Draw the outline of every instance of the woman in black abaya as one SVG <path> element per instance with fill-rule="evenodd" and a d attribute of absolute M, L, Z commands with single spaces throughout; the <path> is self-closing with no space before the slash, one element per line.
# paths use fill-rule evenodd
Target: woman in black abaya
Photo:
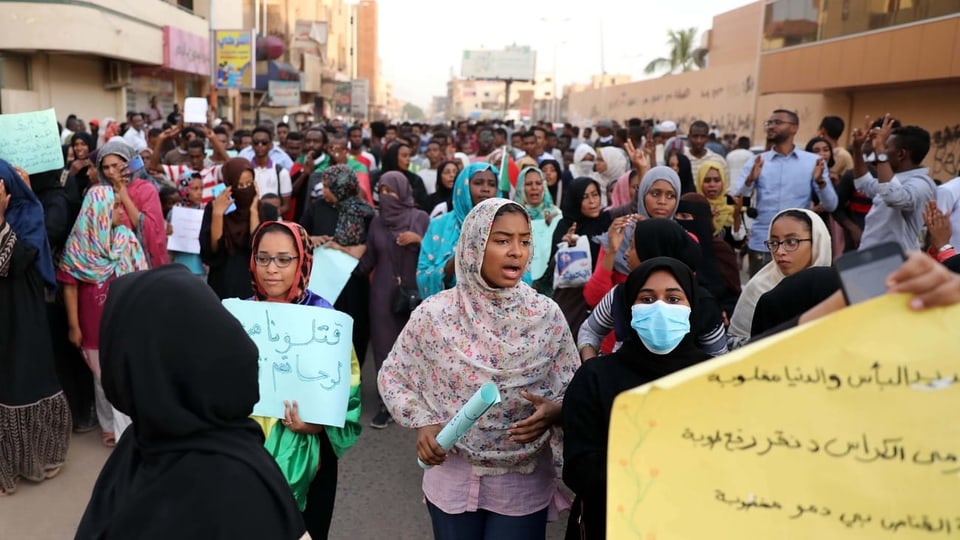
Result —
<path fill-rule="evenodd" d="M 101 472 L 77 532 L 76 539 L 127 538 L 150 539 L 189 538 L 222 539 L 247 538 L 299 539 L 305 535 L 304 523 L 291 491 L 274 460 L 265 449 L 262 429 L 249 417 L 258 398 L 258 350 L 238 321 L 221 304 L 215 292 L 181 265 L 167 265 L 156 269 L 124 275 L 112 282 L 104 310 L 100 338 L 100 358 L 104 391 L 111 404 L 132 418 L 132 428 L 122 437 Z M 188 337 L 173 339 L 156 329 L 173 321 L 191 330 Z"/>

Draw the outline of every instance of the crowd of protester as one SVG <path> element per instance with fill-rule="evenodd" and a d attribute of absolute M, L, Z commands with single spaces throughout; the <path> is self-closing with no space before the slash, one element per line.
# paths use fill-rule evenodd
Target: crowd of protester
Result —
<path fill-rule="evenodd" d="M 930 147 L 930 134 L 887 115 L 852 131 L 848 149 L 839 144 L 846 126 L 839 117 L 823 117 L 816 136 L 800 148 L 798 114 L 779 108 L 766 119 L 763 146 L 695 120 L 683 134 L 672 120 L 600 121 L 594 126 L 468 122 L 343 125 L 339 120 L 310 125 L 265 122 L 248 131 L 223 120 L 185 126 L 176 111 L 167 118 L 132 112 L 126 122 L 65 120 L 63 169 L 30 174 L 0 159 L 0 495 L 13 494 L 19 478 L 37 482 L 57 475 L 66 459 L 70 433 L 99 430 L 103 445 L 115 447 L 96 485 L 76 537 L 326 537 L 334 509 L 338 460 L 360 439 L 360 369 L 372 355 L 380 402 L 369 426 L 382 430 L 394 422 L 417 431 L 416 453 L 427 466 L 422 489 L 436 538 L 543 538 L 546 523 L 570 508 L 567 538 L 604 538 L 607 433 L 613 400 L 620 393 L 845 306 L 832 265 L 841 254 L 895 241 L 910 257 L 888 281 L 890 291 L 914 293 L 914 309 L 959 302 L 960 178 L 938 185 L 921 165 Z M 250 416 L 257 397 L 257 350 L 219 301 L 229 297 L 340 310 L 353 318 L 351 386 L 346 425 L 341 428 L 306 423 L 290 403 L 282 419 Z M 485 381 L 496 382 L 503 400 L 448 452 L 435 437 L 469 396 Z M 312 291 L 313 252 L 319 248 L 339 250 L 358 261 L 334 303 Z M 198 254 L 166 249 L 176 206 L 201 211 Z M 573 276 L 573 257 L 586 259 L 586 272 Z"/>

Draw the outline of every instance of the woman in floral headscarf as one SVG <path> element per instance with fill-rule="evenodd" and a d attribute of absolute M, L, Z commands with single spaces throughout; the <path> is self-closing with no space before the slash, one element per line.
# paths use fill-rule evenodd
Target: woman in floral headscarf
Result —
<path fill-rule="evenodd" d="M 94 376 L 96 409 L 102 432 L 103 445 L 112 447 L 129 423 L 129 418 L 113 408 L 104 395 L 100 380 L 99 349 L 100 322 L 110 282 L 118 276 L 148 268 L 143 249 L 134 232 L 123 223 L 120 203 L 116 199 L 114 188 L 104 185 L 97 185 L 90 188 L 85 198 L 79 215 L 68 238 L 56 278 L 63 284 L 71 344 L 81 349 Z"/>
<path fill-rule="evenodd" d="M 375 212 L 361 197 L 358 179 L 352 168 L 346 165 L 334 165 L 321 172 L 323 197 L 313 202 L 305 211 L 301 219 L 301 225 L 307 230 L 314 246 L 340 250 L 357 259 L 365 254 L 368 231 Z M 370 330 L 368 305 L 370 284 L 366 277 L 354 274 L 349 279 L 335 303 L 335 308 L 354 318 L 353 343 L 361 362 L 365 359 Z"/>
<path fill-rule="evenodd" d="M 490 199 L 479 202 L 464 219 L 456 250 L 456 285 L 431 296 L 413 313 L 378 375 L 378 385 L 386 406 L 399 425 L 418 430 L 417 455 L 423 463 L 434 466 L 424 472 L 423 487 L 436 538 L 455 538 L 469 530 L 471 536 L 494 538 L 544 538 L 547 519 L 556 515 L 557 484 L 551 449 L 551 428 L 559 418 L 559 406 L 568 383 L 579 364 L 573 340 L 563 315 L 555 303 L 520 281 L 532 255 L 530 218 L 519 204 L 503 199 Z M 489 381 L 498 387 L 502 401 L 478 420 L 455 445 L 456 453 L 444 451 L 435 440 L 442 424 L 448 422 L 478 388 Z"/>

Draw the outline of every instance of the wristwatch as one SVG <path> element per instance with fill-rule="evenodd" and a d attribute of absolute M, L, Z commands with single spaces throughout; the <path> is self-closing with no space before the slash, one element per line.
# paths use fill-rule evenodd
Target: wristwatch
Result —
<path fill-rule="evenodd" d="M 886 153 L 880 153 L 876 154 L 876 162 L 880 163 L 884 163 L 888 162 L 888 157 Z"/>
<path fill-rule="evenodd" d="M 948 244 L 944 244 L 938 251 L 938 254 L 946 252 L 946 251 L 954 249 L 954 248 L 951 244 L 947 243 Z"/>

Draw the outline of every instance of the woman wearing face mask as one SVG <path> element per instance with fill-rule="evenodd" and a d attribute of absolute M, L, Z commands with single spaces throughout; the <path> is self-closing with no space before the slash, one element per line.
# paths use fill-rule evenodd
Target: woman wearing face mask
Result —
<path fill-rule="evenodd" d="M 679 260 L 696 273 L 704 261 L 700 246 L 675 220 L 652 219 L 637 222 L 630 238 L 625 242 L 628 246 L 626 255 L 628 270 L 634 270 L 644 261 L 658 257 L 669 257 Z M 578 346 L 582 360 L 594 359 L 601 351 L 608 353 L 616 349 L 629 335 L 629 320 L 621 318 L 619 311 L 614 307 L 621 303 L 625 288 L 621 284 L 615 286 L 596 304 L 589 317 L 581 327 L 577 337 Z M 706 355 L 717 356 L 727 353 L 725 326 L 721 305 L 707 289 L 698 285 L 698 309 L 693 320 L 692 331 L 696 338 L 697 345 Z"/>
<path fill-rule="evenodd" d="M 552 460 L 550 426 L 559 420 L 559 405 L 565 386 L 579 363 L 569 330 L 556 304 L 520 281 L 532 253 L 530 221 L 522 207 L 505 199 L 491 199 L 480 202 L 465 218 L 455 260 L 457 279 L 454 287 L 431 296 L 413 313 L 378 375 L 378 386 L 386 405 L 399 425 L 417 430 L 417 454 L 420 460 L 433 467 L 425 471 L 422 486 L 437 540 L 468 538 L 526 539 L 544 538 L 546 523 L 555 510 L 556 475 Z M 486 413 L 455 445 L 456 452 L 442 450 L 435 436 L 479 387 L 488 381 L 497 385 L 502 401 Z"/>
<path fill-rule="evenodd" d="M 343 428 L 306 423 L 299 418 L 297 401 L 285 404 L 285 418 L 281 419 L 253 416 L 262 428 L 266 439 L 265 446 L 277 462 L 293 493 L 303 517 L 307 530 L 314 539 L 327 538 L 335 500 L 339 459 L 358 439 L 360 432 L 360 368 L 355 349 L 351 359 L 351 384 L 346 423 Z M 253 235 L 249 270 L 256 292 L 252 300 L 266 302 L 290 303 L 328 309 L 334 309 L 331 304 L 308 289 L 313 260 L 311 243 L 306 231 L 297 224 L 273 221 L 263 223 Z"/>
<path fill-rule="evenodd" d="M 455 268 L 455 252 L 464 219 L 474 206 L 487 199 L 496 197 L 498 188 L 498 169 L 487 163 L 471 163 L 462 170 L 455 181 L 453 199 L 453 211 L 431 220 L 423 238 L 417 266 L 417 283 L 422 300 L 452 286 L 456 283 Z"/>
<path fill-rule="evenodd" d="M 773 255 L 773 260 L 765 266 L 747 282 L 735 307 L 728 332 L 728 346 L 731 350 L 743 345 L 750 336 L 755 308 L 760 296 L 772 289 L 786 277 L 813 266 L 826 267 L 832 265 L 832 254 L 829 231 L 824 223 L 816 213 L 806 209 L 788 209 L 779 213 L 772 221 L 766 245 Z"/>
<path fill-rule="evenodd" d="M 415 208 L 411 190 L 405 176 L 395 171 L 382 175 L 380 183 L 380 213 L 371 222 L 366 243 L 367 249 L 353 274 L 369 280 L 369 318 L 377 323 L 370 326 L 370 334 L 375 367 L 378 372 L 398 336 L 409 319 L 412 310 L 407 294 L 403 291 L 416 290 L 416 268 L 421 242 L 430 220 L 426 213 Z M 370 424 L 372 428 L 384 429 L 392 420 L 381 401 L 380 409 Z M 408 301 L 398 307 L 395 301 L 399 294 L 404 294 Z"/>
<path fill-rule="evenodd" d="M 234 158 L 223 164 L 222 173 L 227 188 L 205 207 L 199 236 L 202 262 L 209 266 L 208 283 L 221 298 L 247 298 L 253 294 L 249 277 L 249 262 L 251 254 L 251 233 L 264 221 L 276 219 L 277 213 L 274 207 L 260 204 L 251 161 L 241 158 Z"/>
<path fill-rule="evenodd" d="M 451 160 L 444 160 L 437 168 L 437 178 L 436 191 L 432 194 L 428 196 L 425 211 L 429 212 L 430 218 L 438 217 L 446 213 L 452 209 L 453 188 L 456 178 L 459 173 L 458 162 Z"/>
<path fill-rule="evenodd" d="M 602 539 L 606 537 L 607 471 L 607 454 L 611 411 L 615 397 L 624 391 L 663 377 L 703 361 L 708 356 L 697 347 L 691 331 L 691 323 L 698 308 L 698 296 L 695 278 L 689 268 L 675 259 L 659 257 L 645 261 L 631 273 L 626 283 L 622 302 L 615 307 L 632 328 L 622 347 L 617 352 L 586 363 L 578 370 L 565 395 L 563 407 L 564 447 L 563 480 L 577 495 L 568 523 L 567 538 Z"/>

